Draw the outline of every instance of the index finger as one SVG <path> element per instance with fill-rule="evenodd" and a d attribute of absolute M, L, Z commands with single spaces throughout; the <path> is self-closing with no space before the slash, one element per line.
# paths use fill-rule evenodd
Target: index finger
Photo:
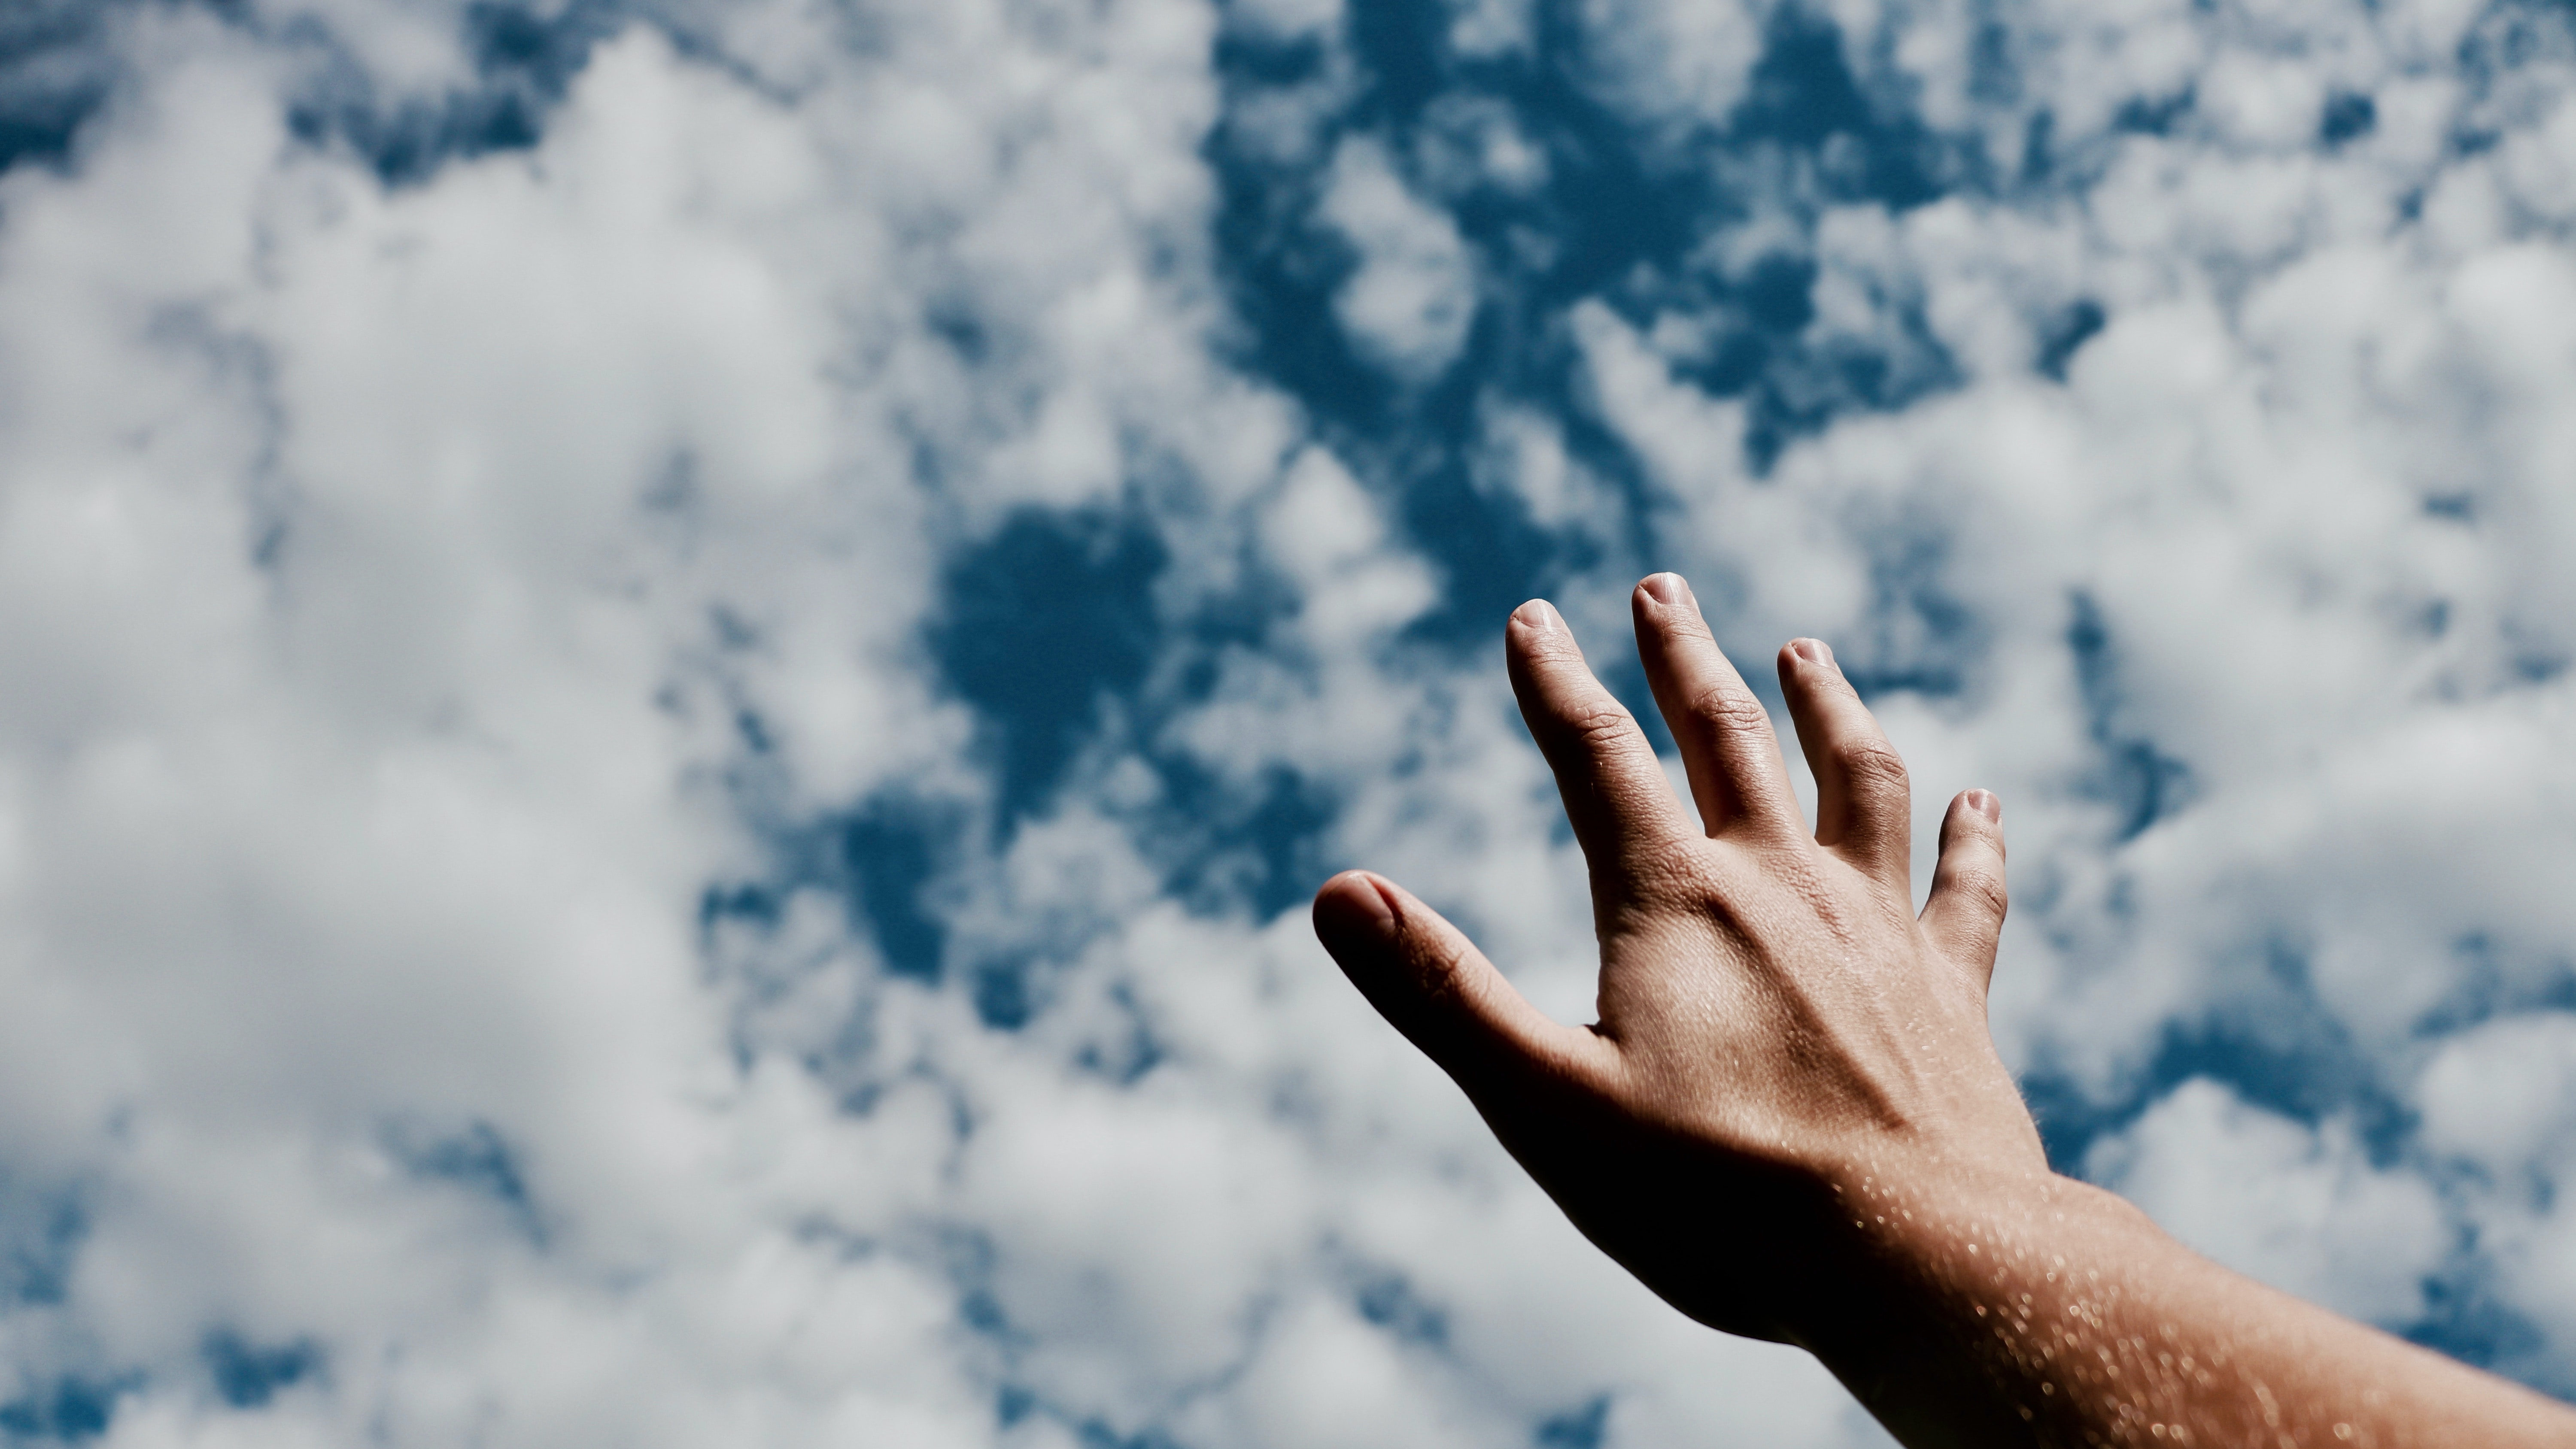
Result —
<path fill-rule="evenodd" d="M 1542 600 L 1531 600 L 1514 612 L 1506 630 L 1508 672 L 1525 720 L 1555 776 L 1570 823 L 1590 865 L 1597 891 L 1608 877 L 1623 882 L 1659 858 L 1669 859 L 1673 844 L 1689 837 L 1673 787 L 1632 715 L 1598 682 L 1561 617 Z"/>

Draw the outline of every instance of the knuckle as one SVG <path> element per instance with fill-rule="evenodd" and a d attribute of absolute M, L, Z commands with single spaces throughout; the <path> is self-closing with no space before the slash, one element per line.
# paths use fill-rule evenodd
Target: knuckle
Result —
<path fill-rule="evenodd" d="M 1963 864 L 1970 853 L 1991 853 L 1999 867 L 2007 854 L 2001 828 L 1989 822 L 1977 810 L 1957 810 L 1944 819 L 1939 846 L 1946 861 L 1954 851 L 1958 853 Z"/>
<path fill-rule="evenodd" d="M 1418 978 L 1427 995 L 1439 1001 L 1452 1001 L 1463 995 L 1465 989 L 1467 960 L 1463 945 L 1448 941 L 1425 942 L 1416 957 Z"/>
<path fill-rule="evenodd" d="M 1623 742 L 1635 728 L 1633 717 L 1614 700 L 1604 699 L 1580 702 L 1570 707 L 1561 717 L 1562 724 L 1573 739 L 1597 749 Z"/>
<path fill-rule="evenodd" d="M 1745 730 L 1767 725 L 1768 716 L 1760 701 L 1750 691 L 1735 686 L 1720 684 L 1704 688 L 1688 702 L 1691 715 L 1708 720 L 1723 731 Z"/>
<path fill-rule="evenodd" d="M 1977 907 L 1993 917 L 2002 918 L 2008 909 L 2009 895 L 2005 879 L 2001 871 L 1982 864 L 1953 864 L 1943 871 L 1945 890 L 1963 903 Z"/>
<path fill-rule="evenodd" d="M 1866 738 L 1844 742 L 1833 750 L 1834 757 L 1856 794 L 1902 794 L 1908 791 L 1908 774 L 1902 758 L 1883 738 Z"/>
<path fill-rule="evenodd" d="M 1469 1002 L 1472 987 L 1471 948 L 1461 938 L 1434 936 L 1414 941 L 1411 955 L 1415 987 L 1423 1007 L 1438 1015 L 1448 1016 Z"/>
<path fill-rule="evenodd" d="M 1618 868 L 1625 881 L 1619 893 L 1632 913 L 1651 917 L 1676 908 L 1693 908 L 1711 888 L 1705 863 L 1687 841 L 1641 841 L 1632 846 Z"/>

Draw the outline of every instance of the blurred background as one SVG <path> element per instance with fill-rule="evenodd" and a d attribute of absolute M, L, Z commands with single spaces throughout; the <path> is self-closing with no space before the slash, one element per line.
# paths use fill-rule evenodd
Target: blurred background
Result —
<path fill-rule="evenodd" d="M 1500 624 L 1523 597 L 1554 598 L 1615 688 L 1643 703 L 1624 599 L 1644 571 L 1682 570 L 1758 688 L 1786 637 L 1828 638 L 1915 769 L 1919 883 L 1951 792 L 2002 794 L 2015 876 L 1993 1019 L 2061 1167 L 2129 1193 L 2186 1240 L 2246 1272 L 2561 1395 L 2576 1392 L 2576 12 L 2532 0 L 8 0 L 0 45 L 0 1444 L 1174 1448 L 1885 1444 L 1810 1361 L 1690 1326 L 1588 1249 L 1313 945 L 1303 903 L 1332 869 L 1373 865 L 1449 910 L 1549 1010 L 1588 1020 L 1592 950 L 1581 866 L 1501 677 Z"/>

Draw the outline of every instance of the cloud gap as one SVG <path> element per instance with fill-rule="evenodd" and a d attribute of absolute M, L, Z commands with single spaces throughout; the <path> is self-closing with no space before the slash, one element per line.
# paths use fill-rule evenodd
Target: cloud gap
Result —
<path fill-rule="evenodd" d="M 2072 595 L 2066 637 L 2087 711 L 2087 730 L 2102 753 L 2094 775 L 2085 785 L 2086 792 L 2112 806 L 2118 821 L 2114 828 L 2116 841 L 2131 841 L 2189 803 L 2193 788 L 2189 763 L 2161 752 L 2151 738 L 2135 733 L 2124 717 L 2128 714 L 2115 639 L 2101 609 L 2089 593 L 2080 590 Z"/>
<path fill-rule="evenodd" d="M 474 1119 L 453 1132 L 440 1132 L 416 1121 L 393 1124 L 384 1134 L 385 1149 L 401 1167 L 422 1180 L 446 1184 L 495 1206 L 522 1237 L 542 1252 L 551 1238 L 540 1206 L 532 1192 L 518 1151 L 491 1122 Z"/>
<path fill-rule="evenodd" d="M 0 173 L 26 162 L 61 170 L 68 166 L 83 126 L 104 107 L 113 88 L 115 65 L 99 43 L 120 5 L 92 0 L 22 0 L 0 15 Z"/>
<path fill-rule="evenodd" d="M 474 86 L 434 95 L 390 93 L 329 32 L 309 21 L 303 23 L 324 58 L 309 84 L 287 111 L 288 130 L 310 146 L 345 145 L 360 155 L 390 189 L 425 185 L 444 166 L 493 154 L 531 151 L 541 142 L 546 122 L 597 45 L 640 18 L 636 8 L 619 0 L 574 0 L 549 14 L 506 0 L 475 0 L 461 10 L 458 39 L 473 73 Z"/>
<path fill-rule="evenodd" d="M 116 1415 L 120 1400 L 144 1386 L 144 1380 L 133 1376 L 103 1380 L 68 1375 L 22 1397 L 0 1403 L 0 1430 L 16 1440 L 63 1443 L 84 1443 L 105 1435 Z"/>
<path fill-rule="evenodd" d="M 258 1409 L 267 1406 L 276 1395 L 314 1377 L 326 1368 L 321 1348 L 309 1338 L 271 1344 L 256 1343 L 231 1328 L 213 1330 L 204 1338 L 200 1351 L 219 1397 L 235 1409 Z"/>
<path fill-rule="evenodd" d="M 1098 512 L 1052 515 L 1032 510 L 1013 515 L 993 536 L 962 551 L 945 571 L 944 598 L 929 644 L 948 685 L 976 709 L 991 729 L 999 783 L 998 808 L 1005 838 L 1017 822 L 1040 809 L 1098 720 L 1103 698 L 1132 691 L 1146 679 L 1160 632 L 1151 590 L 1167 559 L 1165 547 L 1148 525 Z"/>
<path fill-rule="evenodd" d="M 42 1306 L 63 1303 L 73 1265 L 90 1228 L 90 1216 L 78 1189 L 66 1184 L 45 1184 L 0 1164 L 0 1304 Z"/>

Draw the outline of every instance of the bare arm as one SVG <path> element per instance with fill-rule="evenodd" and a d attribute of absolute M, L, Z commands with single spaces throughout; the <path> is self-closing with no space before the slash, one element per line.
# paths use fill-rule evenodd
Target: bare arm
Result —
<path fill-rule="evenodd" d="M 1820 792 L 1818 830 L 1806 832 L 1766 712 L 1716 647 L 1679 577 L 1654 575 L 1634 596 L 1638 642 L 1655 696 L 1685 760 L 1701 826 L 1691 824 L 1634 721 L 1594 679 L 1562 621 L 1543 602 L 1522 606 L 1506 629 L 1510 677 L 1589 863 L 1602 962 L 1596 1026 L 1571 1029 L 1536 1012 L 1451 924 L 1385 879 L 1354 871 L 1327 883 L 1315 902 L 1319 936 L 1378 1010 L 1453 1076 L 1507 1147 L 1590 1238 L 1676 1307 L 1712 1327 L 1807 1347 L 1909 1445 L 2576 1445 L 2576 1410 L 2240 1278 L 2185 1250 L 2119 1198 L 2050 1172 L 2029 1114 L 1990 1043 L 1984 1001 L 2005 905 L 1999 805 L 1975 791 L 1950 803 L 1929 905 L 1911 912 L 1909 791 L 1901 762 L 1821 644 L 1802 640 L 1780 652 L 1781 684 Z"/>

